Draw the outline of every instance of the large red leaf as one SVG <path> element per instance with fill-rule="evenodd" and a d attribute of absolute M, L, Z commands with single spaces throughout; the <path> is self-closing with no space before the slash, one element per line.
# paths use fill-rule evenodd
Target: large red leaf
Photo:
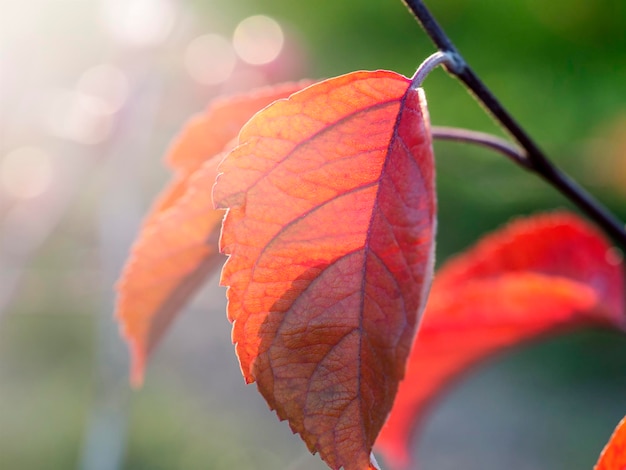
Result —
<path fill-rule="evenodd" d="M 594 470 L 626 470 L 626 417 L 621 420 L 600 456 L 598 463 L 594 468 Z"/>
<path fill-rule="evenodd" d="M 304 82 L 257 90 L 253 93 L 219 100 L 210 105 L 205 112 L 191 119 L 173 144 L 167 159 L 176 172 L 174 179 L 163 192 L 146 218 L 132 250 L 118 285 L 119 296 L 116 315 L 121 324 L 123 333 L 130 345 L 132 358 L 131 379 L 136 385 L 142 382 L 146 359 L 183 305 L 199 287 L 208 275 L 221 265 L 222 260 L 218 253 L 218 238 L 223 212 L 213 209 L 211 193 L 223 152 L 233 147 L 232 143 L 243 124 L 258 111 L 277 99 L 283 98 L 305 86 Z"/>
<path fill-rule="evenodd" d="M 607 242 L 590 226 L 573 215 L 551 214 L 518 221 L 484 239 L 473 248 L 445 264 L 437 273 L 427 307 L 408 362 L 406 378 L 401 384 L 391 414 L 375 445 L 396 469 L 407 465 L 410 459 L 410 440 L 422 421 L 426 406 L 447 385 L 470 366 L 489 355 L 559 328 L 570 328 L 588 325 L 624 326 L 624 279 L 620 260 Z"/>
<path fill-rule="evenodd" d="M 220 248 L 230 256 L 222 273 L 222 283 L 228 286 L 228 317 L 234 322 L 233 337 L 245 380 L 256 383 L 271 407 L 299 433 L 313 452 L 318 452 L 331 468 L 352 470 L 369 468 L 371 447 L 391 407 L 415 331 L 417 318 L 429 287 L 432 267 L 435 208 L 431 137 L 422 93 L 409 87 L 408 79 L 392 72 L 357 72 L 316 84 L 269 107 L 249 121 L 240 134 L 240 144 L 223 162 L 213 196 L 218 207 L 227 208 Z"/>

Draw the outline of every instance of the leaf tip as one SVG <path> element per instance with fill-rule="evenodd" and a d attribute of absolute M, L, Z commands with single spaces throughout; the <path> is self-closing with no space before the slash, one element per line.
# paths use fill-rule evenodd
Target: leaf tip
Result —
<path fill-rule="evenodd" d="M 381 470 L 381 469 L 373 453 L 371 453 L 370 456 L 370 462 L 368 470 Z"/>
<path fill-rule="evenodd" d="M 143 348 L 135 341 L 127 337 L 126 337 L 130 350 L 131 361 L 129 378 L 130 384 L 133 389 L 138 389 L 142 387 L 144 381 L 146 361 L 146 354 Z"/>

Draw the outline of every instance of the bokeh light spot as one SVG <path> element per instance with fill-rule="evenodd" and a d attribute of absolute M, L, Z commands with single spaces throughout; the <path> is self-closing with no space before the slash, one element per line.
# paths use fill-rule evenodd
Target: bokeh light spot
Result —
<path fill-rule="evenodd" d="M 605 255 L 605 258 L 607 262 L 611 265 L 616 266 L 620 265 L 623 261 L 623 256 L 622 252 L 618 249 L 614 247 L 610 247 L 607 251 Z"/>
<path fill-rule="evenodd" d="M 9 152 L 0 162 L 0 185 L 3 191 L 11 197 L 18 199 L 30 199 L 44 194 L 49 188 L 53 180 L 53 167 L 50 155 L 41 149 L 36 147 L 22 147 Z"/>
<path fill-rule="evenodd" d="M 229 79 L 234 69 L 237 59 L 231 43 L 225 38 L 216 34 L 207 34 L 195 38 L 187 47 L 185 53 L 185 66 L 190 76 L 199 83 L 207 85 L 216 85 L 224 82 Z"/>
<path fill-rule="evenodd" d="M 112 127 L 112 118 L 109 105 L 99 97 L 73 90 L 58 90 L 50 94 L 44 118 L 46 127 L 52 135 L 83 144 L 94 145 L 102 142 L 108 138 Z"/>
<path fill-rule="evenodd" d="M 253 65 L 261 65 L 269 63 L 275 60 L 279 55 L 282 50 L 284 43 L 284 34 L 282 29 L 278 22 L 268 16 L 260 15 L 255 15 L 247 18 L 240 22 L 234 31 L 233 40 L 233 45 L 236 52 L 241 59 L 246 62 Z"/>
<path fill-rule="evenodd" d="M 113 114 L 120 110 L 128 98 L 130 88 L 128 79 L 123 71 L 117 67 L 109 64 L 100 64 L 85 71 L 80 78 L 77 84 L 77 91 L 81 93 L 95 97 L 101 101 L 103 108 L 103 112 Z"/>

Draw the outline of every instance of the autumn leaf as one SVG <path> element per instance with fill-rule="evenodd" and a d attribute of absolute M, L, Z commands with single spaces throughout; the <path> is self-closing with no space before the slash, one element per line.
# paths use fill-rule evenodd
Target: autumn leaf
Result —
<path fill-rule="evenodd" d="M 431 138 L 422 91 L 411 88 L 409 80 L 391 71 L 358 72 L 321 82 L 267 108 L 247 123 L 240 135 L 238 147 L 223 161 L 213 195 L 217 206 L 228 210 L 219 247 L 230 256 L 222 272 L 222 283 L 228 286 L 228 317 L 234 324 L 232 336 L 246 382 L 255 382 L 268 403 L 332 469 L 369 469 L 371 448 L 390 409 L 403 372 L 420 311 L 428 290 L 432 270 L 435 205 Z"/>
<path fill-rule="evenodd" d="M 601 454 L 598 462 L 594 469 L 595 470 L 626 470 L 626 417 L 624 417 L 618 425 Z"/>
<path fill-rule="evenodd" d="M 469 251 L 449 261 L 437 272 L 427 307 L 408 362 L 406 378 L 401 384 L 391 414 L 376 443 L 376 448 L 386 457 L 392 468 L 405 468 L 410 460 L 410 440 L 422 422 L 427 407 L 437 395 L 466 369 L 490 355 L 549 332 L 588 325 L 624 328 L 624 278 L 620 259 L 604 238 L 593 228 L 573 215 L 559 213 L 520 220 L 485 238 Z"/>
<path fill-rule="evenodd" d="M 136 386 L 142 382 L 146 360 L 182 307 L 198 289 L 209 274 L 221 266 L 223 259 L 218 253 L 218 240 L 223 212 L 213 209 L 211 194 L 217 173 L 217 167 L 225 152 L 233 147 L 235 138 L 244 123 L 258 111 L 272 102 L 303 88 L 309 82 L 300 82 L 262 89 L 250 93 L 216 101 L 202 114 L 192 118 L 175 141 L 166 160 L 176 173 L 172 181 L 159 197 L 144 222 L 118 284 L 118 301 L 116 314 L 124 335 L 130 346 L 132 359 L 131 380 Z"/>

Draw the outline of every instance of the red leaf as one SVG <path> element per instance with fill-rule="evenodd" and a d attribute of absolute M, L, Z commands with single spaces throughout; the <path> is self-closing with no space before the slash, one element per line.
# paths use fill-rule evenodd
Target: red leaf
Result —
<path fill-rule="evenodd" d="M 626 418 L 625 416 L 617 426 L 613 434 L 601 454 L 598 462 L 594 469 L 595 470 L 626 470 Z"/>
<path fill-rule="evenodd" d="M 259 90 L 254 93 L 216 101 L 204 113 L 191 119 L 170 150 L 168 161 L 178 174 L 159 197 L 145 221 L 132 250 L 118 285 L 119 296 L 116 314 L 131 349 L 132 363 L 131 380 L 135 385 L 142 382 L 146 359 L 182 307 L 210 273 L 221 265 L 222 259 L 218 254 L 217 245 L 223 212 L 213 209 L 211 193 L 223 152 L 233 147 L 232 142 L 245 122 L 263 107 L 302 88 L 304 82 Z"/>
<path fill-rule="evenodd" d="M 431 140 L 423 95 L 410 87 L 408 79 L 392 72 L 357 72 L 316 84 L 269 107 L 249 121 L 240 134 L 240 145 L 225 159 L 213 194 L 218 207 L 229 208 L 224 224 L 220 248 L 230 256 L 222 272 L 222 283 L 228 286 L 228 318 L 234 322 L 233 338 L 245 380 L 256 383 L 271 407 L 300 434 L 312 452 L 318 451 L 331 468 L 368 469 L 371 447 L 391 407 L 413 337 L 418 315 L 430 283 L 435 210 Z"/>
<path fill-rule="evenodd" d="M 401 383 L 391 414 L 375 445 L 397 469 L 403 467 L 410 461 L 410 440 L 423 418 L 426 407 L 441 390 L 470 366 L 492 354 L 556 329 L 593 325 L 624 326 L 624 279 L 619 260 L 607 242 L 590 226 L 571 214 L 552 214 L 518 221 L 484 239 L 466 253 L 446 263 L 436 275 L 428 305 L 407 365 L 406 379 Z"/>

